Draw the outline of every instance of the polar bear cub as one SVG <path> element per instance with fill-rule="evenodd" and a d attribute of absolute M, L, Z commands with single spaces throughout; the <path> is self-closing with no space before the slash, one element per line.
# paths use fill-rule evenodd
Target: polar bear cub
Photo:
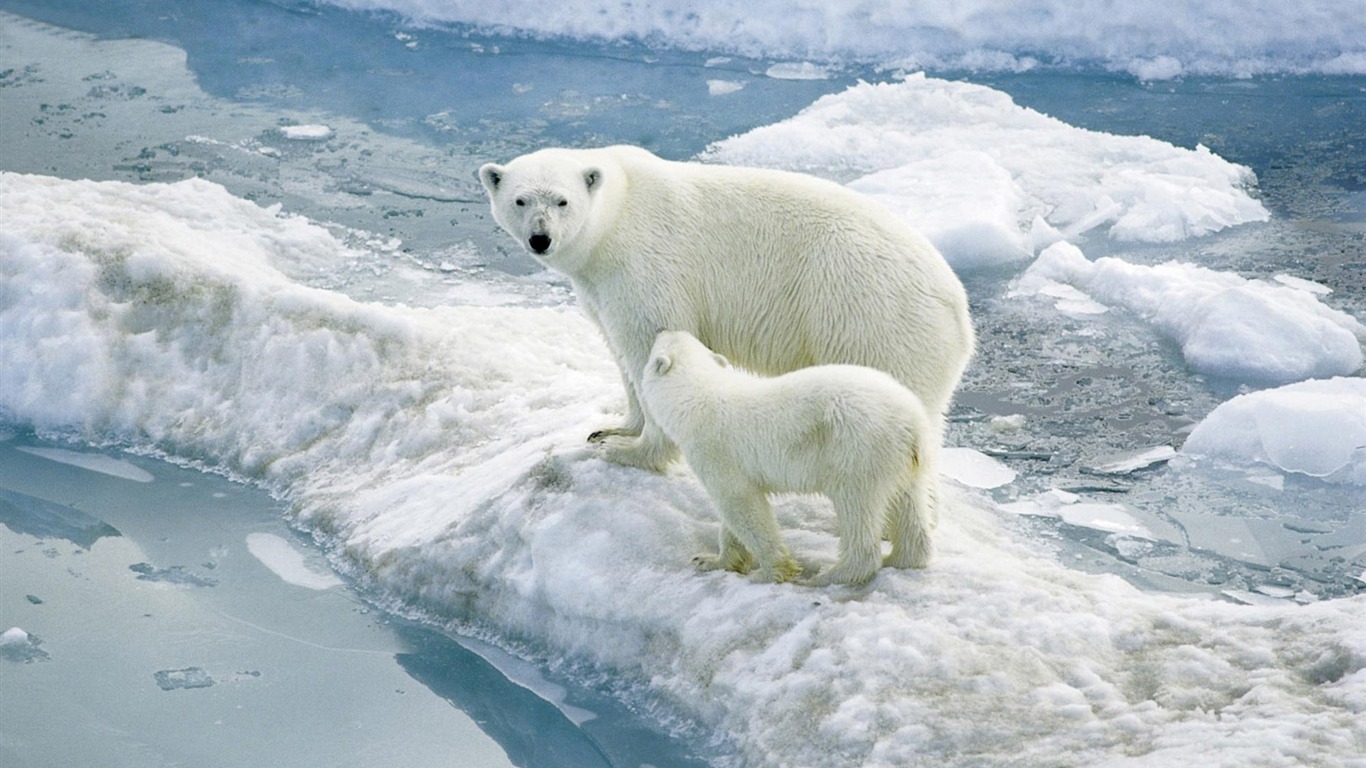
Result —
<path fill-rule="evenodd" d="M 755 581 L 788 581 L 802 570 L 781 540 L 767 497 L 771 492 L 821 493 L 833 502 L 840 544 L 837 562 L 817 575 L 815 584 L 865 584 L 883 563 L 880 540 L 885 529 L 893 547 L 884 564 L 896 567 L 924 567 L 930 558 L 932 521 L 926 496 L 932 426 L 919 398 L 889 375 L 866 366 L 816 365 L 767 379 L 736 369 L 686 331 L 661 331 L 656 337 L 642 377 L 645 406 L 682 453 L 719 508 L 722 524 L 719 554 L 695 557 L 699 570 L 725 569 L 750 573 Z"/>

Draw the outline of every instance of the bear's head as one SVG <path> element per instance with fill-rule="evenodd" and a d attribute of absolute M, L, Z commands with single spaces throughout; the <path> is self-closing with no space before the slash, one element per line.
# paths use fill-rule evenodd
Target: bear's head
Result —
<path fill-rule="evenodd" d="M 645 381 L 662 378 L 677 370 L 686 370 L 692 372 L 730 368 L 730 363 L 725 357 L 711 350 L 691 334 L 685 331 L 674 331 L 667 330 L 657 333 L 644 373 Z"/>
<path fill-rule="evenodd" d="M 602 184 L 603 172 L 597 167 L 587 167 L 568 153 L 545 150 L 514 159 L 505 166 L 489 163 L 480 167 L 479 176 L 489 198 L 493 215 L 499 225 L 546 265 L 565 271 L 572 271 L 576 253 L 581 259 L 585 244 L 576 242 L 592 216 L 592 203 Z"/>

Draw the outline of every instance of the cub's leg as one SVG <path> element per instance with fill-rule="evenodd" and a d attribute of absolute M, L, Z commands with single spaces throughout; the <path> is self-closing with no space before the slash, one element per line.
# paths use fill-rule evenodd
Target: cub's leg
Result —
<path fill-rule="evenodd" d="M 715 560 L 721 564 L 734 560 L 736 546 L 751 556 L 755 567 L 748 574 L 756 582 L 787 582 L 800 573 L 801 568 L 781 540 L 778 527 L 766 496 L 761 490 L 744 486 L 730 485 L 714 480 L 705 483 L 718 506 L 722 523 L 721 551 Z"/>
<path fill-rule="evenodd" d="M 890 492 L 870 493 L 866 490 L 840 488 L 827 494 L 834 505 L 839 543 L 839 554 L 834 565 L 821 571 L 811 582 L 815 586 L 824 586 L 832 584 L 861 585 L 872 579 L 882 563 L 881 548 L 881 536 L 884 513 L 891 499 Z"/>
<path fill-rule="evenodd" d="M 693 558 L 694 565 L 700 571 L 727 570 L 747 575 L 754 567 L 755 562 L 753 557 L 738 540 L 723 522 L 719 538 L 719 554 L 702 553 Z"/>
<path fill-rule="evenodd" d="M 932 554 L 933 515 L 927 490 L 917 477 L 906 489 L 901 491 L 892 499 L 888 509 L 888 532 L 893 548 L 883 564 L 897 568 L 924 568 L 929 564 Z"/>

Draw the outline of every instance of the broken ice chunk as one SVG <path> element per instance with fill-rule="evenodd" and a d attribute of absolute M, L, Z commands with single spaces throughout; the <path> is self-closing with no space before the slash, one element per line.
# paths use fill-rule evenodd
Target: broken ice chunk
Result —
<path fill-rule="evenodd" d="M 1090 473 L 1106 475 L 1130 474 L 1169 461 L 1178 454 L 1171 445 L 1161 445 L 1139 451 L 1105 457 L 1094 463 L 1086 465 L 1083 470 Z"/>

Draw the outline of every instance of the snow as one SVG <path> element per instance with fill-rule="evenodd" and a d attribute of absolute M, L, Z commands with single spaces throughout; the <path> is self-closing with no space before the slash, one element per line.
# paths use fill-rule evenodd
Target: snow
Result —
<path fill-rule="evenodd" d="M 421 22 L 455 22 L 486 31 L 595 40 L 633 39 L 685 49 L 730 52 L 746 56 L 861 61 L 889 67 L 1021 71 L 1041 66 L 1095 65 L 1132 74 L 1142 80 L 1164 80 L 1182 76 L 1314 72 L 1335 74 L 1366 73 L 1366 17 L 1358 0 L 1308 0 L 1294 4 L 1271 0 L 1203 0 L 1153 12 L 1143 4 L 1076 3 L 1059 0 L 1028 0 L 1007 4 L 985 0 L 946 0 L 893 4 L 871 0 L 747 2 L 741 8 L 725 0 L 690 0 L 668 3 L 640 3 L 627 0 L 569 0 L 529 13 L 515 5 L 468 0 L 331 0 L 344 8 L 392 10 Z"/>
<path fill-rule="evenodd" d="M 1183 457 L 1245 468 L 1270 467 L 1283 473 L 1296 473 L 1332 482 L 1366 487 L 1366 379 L 1339 377 L 1330 379 L 1304 381 L 1272 389 L 1246 393 L 1221 404 L 1194 428 L 1181 450 Z"/>
<path fill-rule="evenodd" d="M 862 83 L 822 98 L 789 119 L 714 143 L 702 157 L 713 162 L 783 168 L 835 178 L 878 201 L 929 237 L 958 270 L 1028 260 L 1041 243 L 1076 239 L 1096 229 L 1119 241 L 1168 242 L 1212 233 L 1240 224 L 1268 219 L 1268 212 L 1247 191 L 1256 179 L 1249 169 L 1227 162 L 1202 147 L 1183 149 L 1146 137 L 1120 136 L 1077 128 L 1015 103 L 1007 94 L 987 87 L 917 75 L 892 83 Z"/>
<path fill-rule="evenodd" d="M 277 535 L 260 532 L 249 534 L 246 539 L 248 550 L 254 557 L 285 582 L 308 589 L 323 590 L 342 585 L 342 581 L 325 566 L 321 568 L 310 567 L 303 553 L 296 549 L 285 539 Z"/>
<path fill-rule="evenodd" d="M 1137 265 L 1112 256 L 1089 261 L 1077 246 L 1061 241 L 1045 249 L 1017 282 L 1016 294 L 1048 293 L 1055 285 L 1069 285 L 1105 306 L 1123 308 L 1141 317 L 1179 345 L 1190 368 L 1200 373 L 1249 383 L 1278 384 L 1309 378 L 1351 374 L 1363 365 L 1361 341 L 1366 339 L 1366 326 L 1352 316 L 1323 304 L 1317 290 L 1303 290 L 1301 281 L 1251 280 L 1188 263 L 1170 262 L 1153 266 Z"/>
<path fill-rule="evenodd" d="M 203 180 L 139 186 L 2 173 L 0 177 L 0 361 L 0 412 L 26 427 L 90 442 L 119 442 L 220 468 L 275 492 L 325 545 L 335 563 L 377 595 L 499 638 L 516 638 L 527 653 L 609 673 L 623 688 L 693 720 L 746 765 L 1056 764 L 1061 754 L 1077 764 L 1346 765 L 1366 736 L 1366 598 L 1248 606 L 1139 591 L 1117 577 L 1074 572 L 1012 531 L 1010 512 L 1056 514 L 1079 525 L 1141 537 L 1145 526 L 1119 505 L 1095 505 L 1054 492 L 1004 511 L 973 491 L 945 485 L 935 564 L 920 572 L 885 570 L 864 590 L 755 584 L 732 574 L 696 574 L 689 559 L 717 537 L 716 515 L 704 491 L 683 467 L 658 476 L 605 464 L 584 446 L 583 436 L 624 411 L 619 374 L 592 324 L 572 308 L 456 307 L 425 309 L 360 301 L 294 282 L 281 267 L 355 257 L 322 226 L 255 205 Z M 793 498 L 775 505 L 794 550 L 809 561 L 833 558 L 837 543 L 829 508 Z M 1332 380 L 1334 397 L 1361 397 L 1358 386 Z"/>

